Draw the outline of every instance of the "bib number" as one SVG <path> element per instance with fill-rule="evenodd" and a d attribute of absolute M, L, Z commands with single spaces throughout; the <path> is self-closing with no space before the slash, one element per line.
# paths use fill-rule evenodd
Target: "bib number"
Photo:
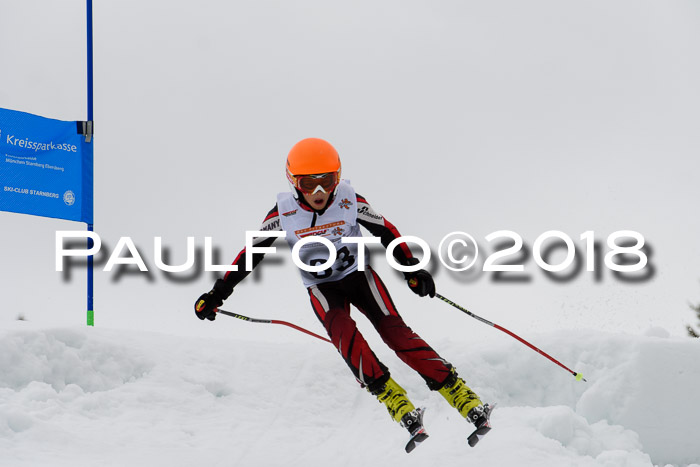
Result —
<path fill-rule="evenodd" d="M 343 272 L 355 264 L 355 257 L 349 250 L 347 246 L 344 246 L 337 251 L 336 265 L 340 260 L 341 264 L 334 269 Z M 309 272 L 317 279 L 327 279 L 333 274 L 333 267 L 332 267 L 325 270 L 317 272 Z M 324 263 L 327 260 L 318 258 L 309 261 L 309 265 L 313 266 Z"/>

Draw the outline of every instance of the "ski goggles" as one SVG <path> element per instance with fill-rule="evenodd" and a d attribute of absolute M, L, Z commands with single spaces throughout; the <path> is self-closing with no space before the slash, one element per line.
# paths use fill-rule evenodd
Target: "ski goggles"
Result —
<path fill-rule="evenodd" d="M 294 186 L 296 188 L 303 193 L 308 194 L 314 194 L 320 190 L 326 193 L 330 192 L 338 185 L 338 172 L 329 172 L 329 173 L 309 175 L 304 175 L 292 176 L 290 180 Z"/>

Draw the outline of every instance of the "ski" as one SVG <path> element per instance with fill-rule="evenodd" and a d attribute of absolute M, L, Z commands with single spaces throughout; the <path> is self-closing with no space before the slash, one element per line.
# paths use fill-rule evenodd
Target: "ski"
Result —
<path fill-rule="evenodd" d="M 402 420 L 402 425 L 408 429 L 411 437 L 405 447 L 406 452 L 409 453 L 413 451 L 416 447 L 429 437 L 423 425 L 423 414 L 426 408 L 418 408 L 406 415 L 404 420 Z"/>
<path fill-rule="evenodd" d="M 473 409 L 469 416 L 474 420 L 473 422 L 476 428 L 468 437 L 468 443 L 470 447 L 474 447 L 491 429 L 490 420 L 490 416 L 496 404 L 493 405 L 485 404 L 482 409 L 473 414 L 471 414 L 479 408 Z"/>
<path fill-rule="evenodd" d="M 405 449 L 408 454 L 415 449 L 422 442 L 429 437 L 424 428 L 422 426 L 418 433 L 412 435 L 409 441 L 406 445 Z"/>

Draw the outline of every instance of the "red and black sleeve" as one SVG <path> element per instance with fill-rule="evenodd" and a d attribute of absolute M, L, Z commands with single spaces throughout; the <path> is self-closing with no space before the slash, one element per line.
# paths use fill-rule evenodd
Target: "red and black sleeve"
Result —
<path fill-rule="evenodd" d="M 394 240 L 402 236 L 395 226 L 381 215 L 375 211 L 363 196 L 356 194 L 358 215 L 358 222 L 370 232 L 374 237 L 379 237 L 382 244 L 385 248 Z M 393 250 L 393 254 L 398 263 L 402 265 L 410 265 L 410 260 L 413 256 L 407 244 L 401 242 L 398 247 Z"/>
<path fill-rule="evenodd" d="M 252 253 L 252 266 L 251 271 L 248 271 L 248 255 L 246 255 L 246 248 L 244 247 L 235 258 L 232 264 L 238 266 L 238 271 L 228 271 L 223 278 L 216 281 L 214 288 L 217 292 L 224 300 L 230 296 L 235 286 L 248 276 L 253 269 L 264 259 L 265 253 Z M 259 231 L 280 231 L 281 228 L 277 205 L 269 211 L 262 224 Z M 251 244 L 256 247 L 268 247 L 272 245 L 277 237 L 254 237 Z"/>

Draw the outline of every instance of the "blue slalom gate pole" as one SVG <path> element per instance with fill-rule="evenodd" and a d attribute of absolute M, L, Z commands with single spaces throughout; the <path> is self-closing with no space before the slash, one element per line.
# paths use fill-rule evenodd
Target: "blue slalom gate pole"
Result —
<path fill-rule="evenodd" d="M 93 24 L 92 0 L 86 0 L 87 24 L 87 118 L 88 122 L 93 122 Z M 93 282 L 93 268 L 94 260 L 93 255 L 88 255 L 87 280 L 87 326 L 94 326 Z M 93 242 L 91 238 L 88 238 L 87 246 L 89 250 L 93 248 Z M 90 232 L 94 232 L 93 224 L 88 224 L 86 229 Z"/>

